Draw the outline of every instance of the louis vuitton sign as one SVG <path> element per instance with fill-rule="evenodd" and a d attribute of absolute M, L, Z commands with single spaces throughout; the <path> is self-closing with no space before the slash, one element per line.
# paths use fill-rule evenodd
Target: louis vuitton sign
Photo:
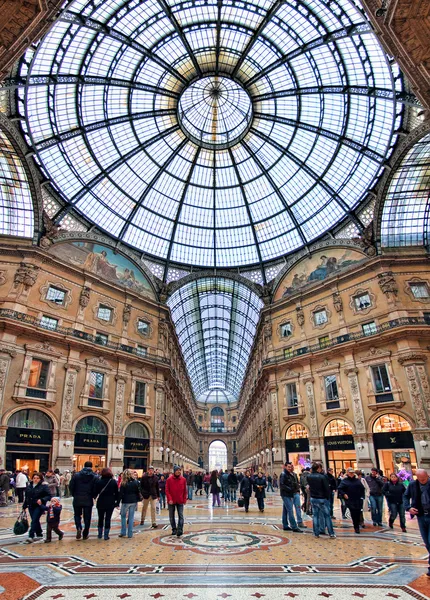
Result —
<path fill-rule="evenodd" d="M 377 433 L 373 434 L 374 445 L 375 449 L 405 448 L 407 449 L 411 448 L 412 450 L 414 447 L 414 442 L 412 434 L 410 431 L 403 431 L 399 432 L 395 432 Z"/>

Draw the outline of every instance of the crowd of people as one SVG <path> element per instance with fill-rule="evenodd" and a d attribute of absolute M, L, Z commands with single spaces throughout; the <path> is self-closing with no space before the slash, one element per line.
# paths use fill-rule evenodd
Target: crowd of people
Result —
<path fill-rule="evenodd" d="M 388 515 L 388 525 L 392 530 L 398 516 L 402 532 L 406 532 L 406 510 L 412 519 L 416 517 L 422 538 L 429 553 L 429 577 L 430 573 L 430 479 L 426 470 L 416 470 L 416 480 L 404 482 L 393 472 L 388 479 L 375 466 L 367 475 L 354 468 L 343 469 L 336 478 L 331 467 L 325 472 L 321 463 L 314 463 L 297 474 L 292 462 L 286 462 L 281 476 L 265 473 L 261 470 L 241 472 L 214 470 L 210 473 L 187 471 L 182 474 L 181 466 L 175 466 L 172 471 L 162 472 L 151 465 L 141 478 L 136 471 L 127 469 L 115 477 L 109 467 L 95 473 L 90 462 L 86 462 L 83 469 L 78 472 L 60 474 L 58 470 L 49 470 L 44 474 L 36 472 L 29 478 L 25 472 L 18 470 L 13 476 L 0 468 L 0 498 L 2 506 L 6 505 L 12 488 L 19 503 L 23 501 L 23 509 L 28 510 L 31 518 L 28 543 L 43 537 L 40 520 L 45 512 L 47 516 L 46 543 L 52 542 L 52 531 L 62 540 L 64 533 L 59 527 L 62 507 L 61 496 L 72 496 L 76 538 L 86 540 L 89 536 L 94 500 L 98 515 L 98 538 L 108 540 L 111 527 L 111 518 L 116 507 L 120 510 L 121 526 L 119 537 L 133 537 L 136 509 L 141 501 L 140 526 L 144 525 L 149 506 L 152 529 L 157 527 L 157 512 L 167 508 L 173 535 L 183 536 L 184 506 L 194 495 L 211 497 L 214 509 L 224 503 L 238 503 L 248 513 L 251 497 L 255 497 L 259 511 L 264 513 L 266 492 L 278 490 L 283 501 L 282 524 L 284 530 L 301 534 L 306 527 L 303 518 L 304 513 L 312 517 L 313 535 L 317 538 L 326 535 L 336 539 L 333 522 L 336 518 L 333 511 L 335 495 L 340 499 L 342 519 L 351 519 L 355 533 L 359 534 L 365 526 L 364 513 L 368 507 L 373 526 L 382 526 L 385 504 Z"/>

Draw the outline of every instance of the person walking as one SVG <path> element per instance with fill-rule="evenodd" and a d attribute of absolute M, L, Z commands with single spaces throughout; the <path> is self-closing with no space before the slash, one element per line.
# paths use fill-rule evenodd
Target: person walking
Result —
<path fill-rule="evenodd" d="M 16 480 L 16 492 L 18 497 L 18 501 L 19 503 L 23 503 L 24 499 L 25 490 L 28 484 L 28 477 L 23 471 L 19 470 L 17 471 Z"/>
<path fill-rule="evenodd" d="M 201 496 L 203 493 L 203 476 L 201 472 L 197 472 L 195 476 L 196 496 L 200 494 Z"/>
<path fill-rule="evenodd" d="M 113 477 L 111 469 L 107 468 L 103 468 L 101 472 L 101 477 L 97 480 L 95 488 L 96 496 L 96 506 L 98 514 L 98 539 L 110 540 L 109 535 L 111 525 L 111 519 L 114 508 L 119 505 L 119 491 L 117 483 Z"/>
<path fill-rule="evenodd" d="M 360 527 L 365 528 L 364 517 L 364 505 L 368 506 L 370 494 L 370 490 L 366 480 L 365 479 L 363 475 L 363 472 L 359 469 L 355 469 L 355 473 L 357 477 L 361 482 L 364 488 L 364 500 L 363 507 L 361 511 L 360 520 Z"/>
<path fill-rule="evenodd" d="M 60 497 L 52 497 L 50 501 L 46 504 L 47 516 L 47 526 L 45 543 L 52 543 L 52 531 L 54 531 L 58 536 L 60 542 L 64 538 L 64 533 L 59 527 L 62 508 Z"/>
<path fill-rule="evenodd" d="M 287 467 L 287 470 L 291 473 L 294 479 L 295 483 L 295 488 L 293 499 L 293 503 L 296 515 L 296 519 L 298 527 L 303 529 L 307 528 L 303 521 L 302 513 L 301 508 L 300 485 L 298 476 L 294 471 L 294 465 L 291 461 Z"/>
<path fill-rule="evenodd" d="M 121 482 L 119 492 L 121 507 L 120 513 L 121 517 L 121 530 L 119 537 L 124 537 L 133 538 L 134 517 L 140 497 L 139 481 L 135 479 L 131 470 L 127 469 L 122 474 Z"/>
<path fill-rule="evenodd" d="M 233 468 L 229 472 L 228 477 L 229 494 L 232 502 L 236 502 L 237 496 L 236 498 L 238 484 L 238 480 Z"/>
<path fill-rule="evenodd" d="M 71 474 L 69 470 L 65 470 L 63 475 L 64 495 L 65 499 L 70 497 L 70 490 L 69 488 L 72 475 Z"/>
<path fill-rule="evenodd" d="M 330 491 L 331 491 L 330 498 L 330 516 L 333 520 L 334 516 L 334 501 L 335 495 L 337 488 L 337 481 L 334 475 L 333 468 L 328 468 L 327 471 L 327 475 L 329 483 Z"/>
<path fill-rule="evenodd" d="M 50 491 L 51 497 L 58 497 L 59 483 L 59 479 L 52 469 L 48 469 L 45 475 L 44 481 L 48 486 Z"/>
<path fill-rule="evenodd" d="M 204 476 L 203 481 L 204 488 L 206 495 L 207 499 L 209 497 L 210 481 L 211 477 L 209 473 L 210 472 L 206 472 Z"/>
<path fill-rule="evenodd" d="M 212 495 L 212 506 L 215 507 L 215 502 L 219 507 L 220 505 L 220 497 L 221 485 L 220 481 L 218 477 L 218 472 L 214 469 L 211 474 L 210 483 L 210 492 Z"/>
<path fill-rule="evenodd" d="M 192 500 L 193 498 L 193 494 L 195 477 L 191 469 L 190 469 L 186 478 L 187 484 L 187 492 L 188 500 Z"/>
<path fill-rule="evenodd" d="M 249 504 L 250 498 L 252 494 L 253 488 L 253 484 L 251 478 L 251 474 L 248 469 L 245 474 L 240 483 L 240 495 L 244 500 L 244 504 L 245 512 L 248 513 L 249 511 Z"/>
<path fill-rule="evenodd" d="M 266 473 L 267 488 L 267 492 L 272 491 L 270 492 L 274 492 L 273 484 L 273 480 L 271 475 L 269 474 L 271 473 Z"/>
<path fill-rule="evenodd" d="M 338 493 L 338 499 L 340 500 L 341 504 L 341 515 L 342 519 L 346 519 L 347 517 L 346 511 L 347 511 L 346 501 L 342 498 L 341 499 Z M 343 479 L 346 478 L 346 469 L 342 469 L 339 473 L 337 479 L 337 489 L 339 489 L 339 487 Z"/>
<path fill-rule="evenodd" d="M 370 492 L 370 498 L 369 498 L 371 509 L 371 514 L 373 525 L 382 526 L 383 498 L 382 490 L 384 485 L 384 481 L 380 476 L 377 468 L 373 467 L 370 474 L 365 478 L 369 486 Z"/>
<path fill-rule="evenodd" d="M 27 486 L 23 506 L 23 510 L 28 509 L 31 517 L 31 523 L 29 531 L 29 536 L 26 542 L 31 544 L 34 540 L 34 537 L 43 538 L 43 534 L 40 522 L 46 503 L 52 498 L 47 484 L 43 482 L 43 475 L 39 472 L 34 472 L 31 483 Z"/>
<path fill-rule="evenodd" d="M 411 515 L 417 517 L 420 533 L 428 553 L 428 567 L 427 576 L 430 577 L 430 478 L 427 471 L 423 469 L 417 469 L 416 474 L 416 480 L 412 481 L 406 489 L 404 496 L 404 502 L 405 510 L 408 510 Z"/>
<path fill-rule="evenodd" d="M 159 487 L 160 501 L 160 510 L 162 509 L 166 509 L 166 495 L 165 491 L 166 483 L 166 478 L 164 474 L 161 474 L 158 483 Z"/>
<path fill-rule="evenodd" d="M 386 497 L 389 511 L 389 527 L 392 529 L 398 514 L 402 531 L 402 532 L 406 533 L 405 507 L 404 506 L 403 499 L 405 488 L 397 474 L 392 473 L 388 481 L 384 485 L 382 492 L 385 497 Z"/>
<path fill-rule="evenodd" d="M 321 463 L 313 463 L 307 480 L 313 517 L 313 532 L 315 537 L 319 538 L 320 534 L 325 532 L 326 526 L 329 533 L 330 538 L 336 538 L 334 531 L 332 521 L 330 515 L 330 508 L 329 504 L 330 494 L 330 488 L 328 478 L 322 472 L 322 467 Z"/>
<path fill-rule="evenodd" d="M 181 468 L 175 465 L 173 475 L 170 475 L 166 482 L 166 494 L 169 511 L 169 518 L 172 530 L 172 535 L 179 537 L 183 536 L 184 515 L 183 517 L 184 506 L 187 501 L 187 481 L 181 474 Z M 176 525 L 175 512 L 178 512 L 178 522 Z"/>
<path fill-rule="evenodd" d="M 254 489 L 255 495 L 260 512 L 264 512 L 264 499 L 266 495 L 265 490 L 267 484 L 266 479 L 261 469 L 258 473 L 254 480 Z"/>
<path fill-rule="evenodd" d="M 0 471 L 0 507 L 4 507 L 8 505 L 8 495 L 10 487 L 10 476 L 6 473 L 5 469 L 1 468 Z"/>
<path fill-rule="evenodd" d="M 355 533 L 360 534 L 360 523 L 365 492 L 363 484 L 357 476 L 353 468 L 348 468 L 346 474 L 347 476 L 342 481 L 338 489 L 339 491 L 339 496 L 345 500 L 347 508 L 349 508 Z"/>
<path fill-rule="evenodd" d="M 142 527 L 144 524 L 148 506 L 150 504 L 152 528 L 156 529 L 158 527 L 156 521 L 156 504 L 160 496 L 159 487 L 159 481 L 154 471 L 154 467 L 152 465 L 148 467 L 148 472 L 144 474 L 141 480 L 140 487 L 143 499 L 140 524 Z"/>
<path fill-rule="evenodd" d="M 284 466 L 284 470 L 280 476 L 279 481 L 280 494 L 283 502 L 282 518 L 283 530 L 288 531 L 301 532 L 295 519 L 294 514 L 294 494 L 299 490 L 299 485 L 292 471 L 289 467 L 291 463 L 286 462 Z"/>
<path fill-rule="evenodd" d="M 222 488 L 222 497 L 223 497 L 225 501 L 230 501 L 229 481 L 228 480 L 229 475 L 226 470 L 223 472 L 221 471 L 219 478 Z"/>
<path fill-rule="evenodd" d="M 305 467 L 300 474 L 299 480 L 301 491 L 303 495 L 303 503 L 301 508 L 306 514 L 310 515 L 310 501 L 307 488 L 307 479 L 310 473 L 310 467 Z"/>
<path fill-rule="evenodd" d="M 70 482 L 69 488 L 73 499 L 74 518 L 76 529 L 76 539 L 87 539 L 89 535 L 93 505 L 93 501 L 96 496 L 96 492 L 95 488 L 98 476 L 92 471 L 92 461 L 86 461 L 82 470 L 74 474 Z M 84 522 L 84 528 L 82 532 L 82 515 Z"/>

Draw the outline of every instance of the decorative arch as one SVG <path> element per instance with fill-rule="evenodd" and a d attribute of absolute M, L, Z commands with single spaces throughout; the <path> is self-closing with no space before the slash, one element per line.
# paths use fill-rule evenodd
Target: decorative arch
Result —
<path fill-rule="evenodd" d="M 97 414 L 87 413 L 87 414 L 78 418 L 74 423 L 74 428 L 73 428 L 75 432 L 80 432 L 80 429 L 78 429 L 79 423 L 81 423 L 86 419 L 90 417 L 97 419 L 102 423 L 105 427 L 106 428 L 104 432 L 100 431 L 101 432 L 91 432 L 94 433 L 99 433 L 103 435 L 109 435 L 111 432 L 111 428 L 108 422 Z"/>
<path fill-rule="evenodd" d="M 377 431 L 375 431 L 375 426 L 380 419 L 386 415 L 395 415 L 407 422 L 410 427 L 410 431 L 415 430 L 415 422 L 410 416 L 403 413 L 399 411 L 390 411 L 386 409 L 382 411 L 379 411 L 377 415 L 372 416 L 371 422 L 369 423 L 370 427 L 370 431 L 373 435 L 373 433 L 380 433 Z M 397 429 L 392 431 L 398 431 Z M 379 432 L 383 432 L 382 430 Z M 408 430 L 403 430 L 406 431 Z"/>
<path fill-rule="evenodd" d="M 31 408 L 21 408 L 12 413 L 9 417 L 7 423 L 7 427 L 13 427 L 37 429 L 41 429 L 49 431 L 54 431 L 54 422 L 50 416 L 45 411 L 30 407 Z M 46 423 L 47 427 L 38 427 L 33 424 L 24 425 L 22 422 L 18 422 L 14 423 L 13 420 L 21 413 L 39 413 L 46 418 Z M 36 416 L 28 414 L 29 419 Z"/>
<path fill-rule="evenodd" d="M 292 439 L 309 438 L 309 428 L 301 422 L 294 422 L 290 424 L 289 424 L 285 427 L 284 434 L 284 439 Z M 306 435 L 294 437 L 288 437 L 288 433 L 289 431 L 293 432 L 293 428 L 302 428 L 304 434 L 305 433 L 307 434 Z"/>
<path fill-rule="evenodd" d="M 226 441 L 220 439 L 216 439 L 211 441 L 208 447 L 208 461 L 209 471 L 211 471 L 215 468 L 220 468 L 225 469 L 229 467 L 228 461 L 229 457 L 228 446 Z M 214 443 L 223 444 L 225 448 L 225 462 L 224 461 L 220 467 L 215 464 L 211 463 L 211 449 Z M 224 460 L 221 456 L 220 452 L 220 461 Z"/>
<path fill-rule="evenodd" d="M 332 423 L 334 424 L 335 422 L 342 423 L 349 427 L 349 431 L 345 429 L 343 432 L 341 426 L 338 433 L 330 433 L 329 436 L 342 435 L 354 435 L 355 431 L 354 430 L 354 426 L 347 419 L 341 418 L 335 418 L 331 417 L 327 419 L 322 427 L 322 436 L 327 438 L 327 427 Z M 332 430 L 334 432 L 334 425 Z"/>
<path fill-rule="evenodd" d="M 45 414 L 51 421 L 53 425 L 53 429 L 58 431 L 59 427 L 58 421 L 54 414 L 53 414 L 43 406 L 29 406 L 25 408 L 21 407 L 15 407 L 4 413 L 1 422 L 2 426 L 8 426 L 8 423 L 11 417 L 18 412 L 24 410 L 36 410 Z"/>
<path fill-rule="evenodd" d="M 124 437 L 131 437 L 145 439 L 151 439 L 152 437 L 151 432 L 149 428 L 146 423 L 144 424 L 139 421 L 135 420 L 129 422 L 125 425 L 123 433 L 124 433 Z M 137 435 L 131 434 L 134 432 L 129 432 L 130 428 L 135 427 L 137 433 L 138 428 L 145 430 L 148 435 L 147 436 L 143 435 Z"/>

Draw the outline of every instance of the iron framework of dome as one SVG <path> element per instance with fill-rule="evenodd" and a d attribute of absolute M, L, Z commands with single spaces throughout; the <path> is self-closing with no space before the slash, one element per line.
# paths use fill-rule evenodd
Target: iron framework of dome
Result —
<path fill-rule="evenodd" d="M 57 223 L 75 211 L 120 241 L 169 264 L 222 268 L 264 264 L 308 244 L 347 219 L 361 228 L 357 214 L 397 139 L 395 132 L 402 125 L 402 80 L 397 67 L 388 61 L 359 6 L 348 0 L 255 0 L 250 2 L 218 0 L 178 2 L 162 0 L 78 0 L 67 5 L 41 44 L 27 52 L 19 68 L 18 111 L 26 117 L 22 128 L 41 168 L 65 202 L 55 217 Z"/>

